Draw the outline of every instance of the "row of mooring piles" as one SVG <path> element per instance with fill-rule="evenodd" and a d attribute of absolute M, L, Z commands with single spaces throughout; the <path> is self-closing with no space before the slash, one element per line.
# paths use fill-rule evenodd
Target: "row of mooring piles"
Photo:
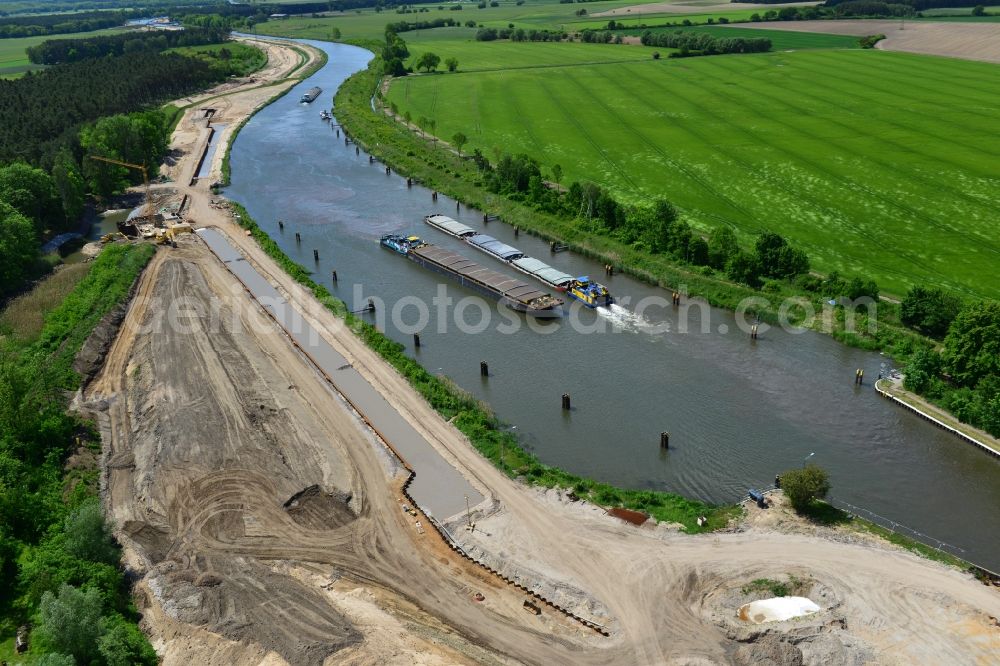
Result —
<path fill-rule="evenodd" d="M 857 369 L 856 371 L 854 385 L 863 385 L 864 370 L 862 369 Z"/>
<path fill-rule="evenodd" d="M 561 406 L 562 410 L 567 412 L 572 411 L 571 395 L 568 393 L 561 394 Z M 664 431 L 660 433 L 660 449 L 669 449 L 670 432 Z M 486 378 L 490 376 L 488 363 L 484 359 L 480 363 L 480 373 L 481 377 Z M 415 334 L 414 337 L 415 347 L 420 347 L 419 336 Z"/>
<path fill-rule="evenodd" d="M 331 270 L 331 281 L 335 286 L 338 282 L 338 275 L 337 270 Z M 320 259 L 318 249 L 313 248 L 313 252 L 314 262 L 318 263 Z M 284 231 L 285 225 L 283 220 L 278 220 L 279 232 L 283 233 Z M 297 244 L 301 244 L 302 240 L 300 232 L 295 232 L 295 240 Z M 373 306 L 371 311 L 375 311 Z"/>

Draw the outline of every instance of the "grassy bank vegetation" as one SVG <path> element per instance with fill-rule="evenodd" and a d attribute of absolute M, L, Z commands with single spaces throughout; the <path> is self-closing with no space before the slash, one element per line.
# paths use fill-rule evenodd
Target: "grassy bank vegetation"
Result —
<path fill-rule="evenodd" d="M 24 298 L 26 303 L 48 310 L 40 331 L 34 321 L 22 322 L 21 317 L 7 312 L 0 321 L 18 334 L 0 339 L 0 588 L 0 640 L 5 647 L 18 626 L 30 622 L 32 626 L 30 661 L 48 653 L 63 655 L 63 663 L 110 664 L 156 664 L 156 655 L 136 625 L 138 618 L 119 564 L 120 552 L 102 518 L 97 494 L 100 441 L 92 426 L 68 410 L 68 396 L 79 387 L 79 378 L 72 366 L 76 354 L 102 317 L 125 299 L 133 283 L 156 249 L 148 245 L 113 245 L 106 248 L 79 282 L 59 277 Z M 75 454 L 73 465 L 66 465 L 69 455 Z M 0 652 L 0 657 L 13 660 L 13 655 Z"/>
<path fill-rule="evenodd" d="M 680 523 L 690 533 L 720 529 L 741 512 L 737 506 L 713 506 L 666 492 L 621 489 L 595 480 L 583 478 L 545 464 L 521 447 L 515 435 L 502 424 L 486 405 L 477 401 L 445 378 L 430 373 L 416 361 L 405 354 L 405 348 L 385 335 L 371 324 L 351 314 L 344 303 L 335 297 L 323 286 L 312 280 L 309 271 L 289 258 L 269 235 L 261 229 L 242 205 L 233 203 L 239 223 L 248 230 L 266 253 L 272 258 L 294 279 L 308 288 L 322 304 L 347 322 L 350 329 L 392 366 L 446 419 L 451 420 L 481 454 L 510 476 L 519 478 L 532 485 L 569 489 L 580 498 L 608 507 L 620 506 L 647 512 L 659 521 Z M 699 527 L 696 520 L 700 515 L 708 518 L 705 525 Z"/>

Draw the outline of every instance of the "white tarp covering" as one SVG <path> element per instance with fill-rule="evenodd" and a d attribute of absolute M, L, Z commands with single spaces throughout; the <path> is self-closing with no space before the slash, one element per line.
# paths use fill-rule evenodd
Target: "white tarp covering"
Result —
<path fill-rule="evenodd" d="M 821 610 L 819 606 L 806 597 L 777 597 L 752 602 L 740 607 L 738 614 L 740 618 L 757 624 L 768 622 L 781 621 L 812 614 Z"/>

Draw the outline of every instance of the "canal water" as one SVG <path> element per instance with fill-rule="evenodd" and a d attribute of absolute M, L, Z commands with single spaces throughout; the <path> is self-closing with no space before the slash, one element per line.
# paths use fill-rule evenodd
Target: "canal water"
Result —
<path fill-rule="evenodd" d="M 605 280 L 600 264 L 570 253 L 550 254 L 547 244 L 496 221 L 484 225 L 482 215 L 417 185 L 408 189 L 405 180 L 337 137 L 335 126 L 319 119 L 341 81 L 366 65 L 372 54 L 352 46 L 307 42 L 329 53 L 328 65 L 251 119 L 231 149 L 232 182 L 225 195 L 240 202 L 293 259 L 315 271 L 314 278 L 357 309 L 378 298 L 380 313 L 401 315 L 384 317 L 384 329 L 432 372 L 441 373 L 489 404 L 543 462 L 626 487 L 672 491 L 713 502 L 735 502 L 750 488 L 769 485 L 777 472 L 811 461 L 830 471 L 834 496 L 961 549 L 959 554 L 983 566 L 1000 571 L 1000 461 L 881 399 L 870 386 L 887 358 L 842 346 L 825 335 L 768 330 L 752 343 L 732 313 L 712 308 L 670 308 L 668 293 L 619 274 Z M 418 234 L 425 240 L 460 252 L 485 266 L 530 280 L 492 258 L 424 224 L 422 217 L 435 211 L 455 217 L 571 274 L 590 274 L 606 283 L 624 306 L 606 315 L 574 307 L 564 319 L 542 323 L 493 310 L 486 326 L 479 306 L 465 304 L 470 291 L 378 246 L 382 233 Z M 416 299 L 428 305 L 429 319 L 420 332 L 422 347 L 414 350 L 411 333 L 422 323 Z M 299 104 L 302 91 L 319 85 L 324 92 L 314 104 Z M 431 304 L 442 288 L 454 303 L 446 310 Z M 653 298 L 664 304 L 647 307 L 639 321 L 635 307 Z M 864 368 L 867 384 L 858 388 L 852 383 L 857 368 Z M 659 448 L 661 430 L 670 432 L 670 450 Z M 572 411 L 561 410 L 563 393 L 571 394 Z M 479 376 L 483 359 L 489 363 L 490 377 Z"/>

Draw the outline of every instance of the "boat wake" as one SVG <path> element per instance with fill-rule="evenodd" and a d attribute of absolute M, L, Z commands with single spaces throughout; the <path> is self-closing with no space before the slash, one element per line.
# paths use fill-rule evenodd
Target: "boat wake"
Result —
<path fill-rule="evenodd" d="M 653 329 L 655 325 L 647 319 L 639 315 L 625 307 L 618 304 L 612 304 L 609 306 L 599 306 L 595 309 L 598 315 L 608 320 L 617 327 L 627 330 L 636 331 L 648 330 Z"/>

